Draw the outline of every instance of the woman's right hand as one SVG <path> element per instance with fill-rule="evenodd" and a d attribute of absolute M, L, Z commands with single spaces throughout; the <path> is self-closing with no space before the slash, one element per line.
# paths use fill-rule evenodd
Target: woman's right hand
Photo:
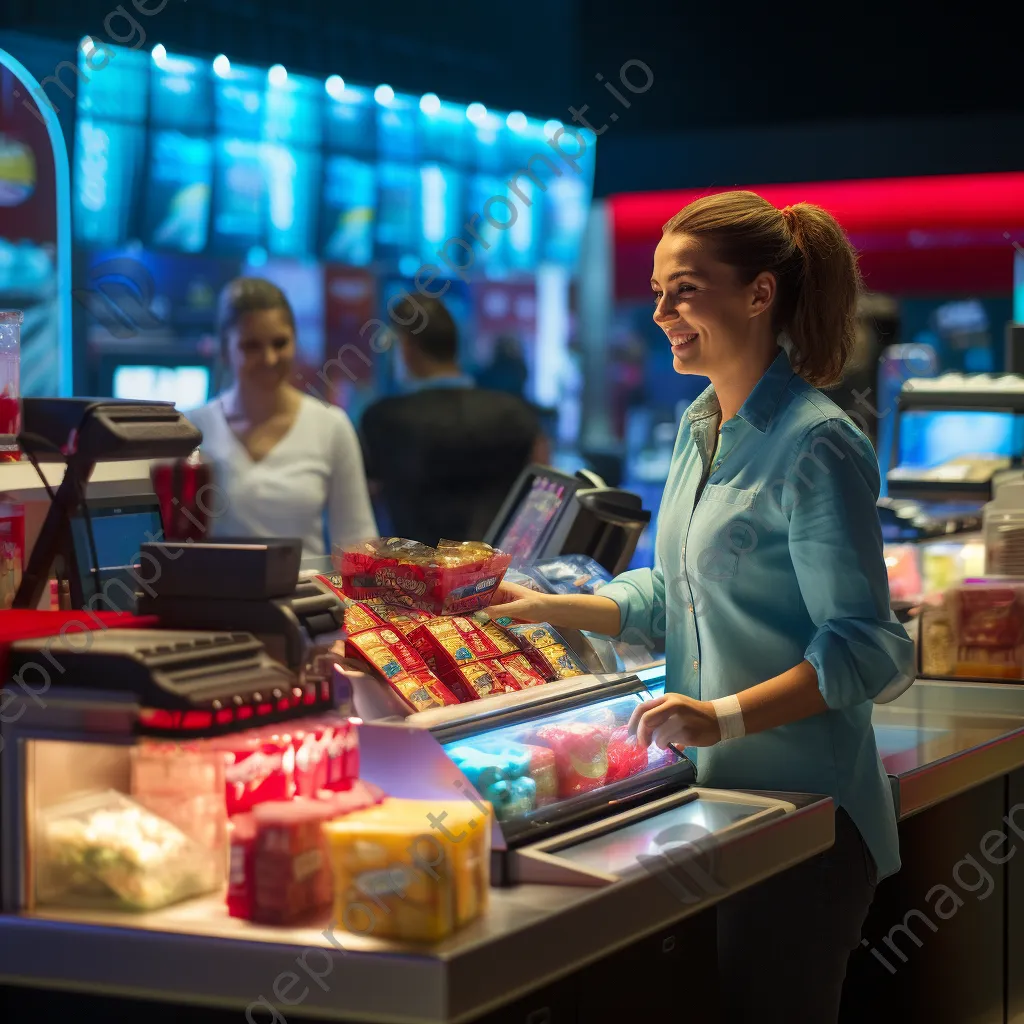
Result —
<path fill-rule="evenodd" d="M 549 606 L 551 595 L 546 595 L 519 584 L 503 581 L 492 597 L 492 603 L 486 610 L 493 619 L 505 616 L 527 622 L 540 622 L 545 621 L 546 610 Z"/>

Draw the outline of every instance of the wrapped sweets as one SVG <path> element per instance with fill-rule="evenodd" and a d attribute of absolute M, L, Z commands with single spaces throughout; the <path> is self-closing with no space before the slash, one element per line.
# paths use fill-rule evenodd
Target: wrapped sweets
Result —
<path fill-rule="evenodd" d="M 420 656 L 391 628 L 382 628 L 363 632 L 347 639 L 347 648 L 352 656 L 365 661 L 414 712 L 458 703 L 457 699 L 441 681 L 437 679 Z"/>
<path fill-rule="evenodd" d="M 500 821 L 522 815 L 557 798 L 557 779 L 553 752 L 549 749 L 515 742 L 486 739 L 460 745 L 448 751 L 449 756 L 485 801 L 492 804 L 495 815 Z"/>
<path fill-rule="evenodd" d="M 292 802 L 263 804 L 254 809 L 255 833 L 251 853 L 252 885 L 251 919 L 259 923 L 279 925 L 288 924 L 330 904 L 332 896 L 331 881 L 322 826 L 333 814 L 332 803 L 298 798 Z"/>
<path fill-rule="evenodd" d="M 558 797 L 565 798 L 594 790 L 605 784 L 608 772 L 608 732 L 600 727 L 580 722 L 543 725 L 534 731 L 530 741 L 547 747 L 553 752 L 558 783 Z"/>
<path fill-rule="evenodd" d="M 608 772 L 605 780 L 607 784 L 627 778 L 647 769 L 649 761 L 648 749 L 639 747 L 635 737 L 629 735 L 628 726 L 620 726 L 611 733 L 607 749 Z"/>
<path fill-rule="evenodd" d="M 378 806 L 328 823 L 322 827 L 328 842 L 334 882 L 334 922 L 353 933 L 376 938 L 435 943 L 485 912 L 489 891 L 491 814 L 489 808 L 484 810 L 469 801 L 446 802 L 388 799 Z"/>
<path fill-rule="evenodd" d="M 507 655 L 521 652 L 521 646 L 518 638 L 513 635 L 505 626 L 490 618 L 485 611 L 478 611 L 472 615 L 471 620 L 474 626 L 488 638 L 497 650 L 498 655 Z"/>
<path fill-rule="evenodd" d="M 389 605 L 378 598 L 365 602 L 365 607 L 369 608 L 395 630 L 406 637 L 418 626 L 424 622 L 434 617 L 431 613 L 420 609 L 410 608 L 401 608 Z"/>
<path fill-rule="evenodd" d="M 548 747 L 524 744 L 524 748 L 529 754 L 528 774 L 535 784 L 536 805 L 540 807 L 558 800 L 558 779 L 554 752 Z"/>
<path fill-rule="evenodd" d="M 264 804 L 259 812 L 235 816 L 231 821 L 230 863 L 227 908 L 230 916 L 279 924 L 310 909 L 327 905 L 331 899 L 329 867 L 322 844 L 322 823 L 381 803 L 385 794 L 377 787 L 357 779 L 347 791 L 321 790 L 314 801 L 296 798 L 301 811 L 292 819 L 277 811 L 288 804 Z M 269 845 L 273 827 L 281 827 L 280 839 Z M 260 837 L 259 888 L 257 884 L 257 833 Z M 308 824 L 312 819 L 317 825 L 311 833 Z"/>
<path fill-rule="evenodd" d="M 425 622 L 410 634 L 409 639 L 426 662 L 452 692 L 463 702 L 491 695 L 521 689 L 514 673 L 506 668 L 499 657 L 499 649 L 491 639 L 465 617 L 438 617 Z"/>
<path fill-rule="evenodd" d="M 200 741 L 200 745 L 207 749 L 220 752 L 225 762 L 225 789 L 227 814 L 231 816 L 249 811 L 259 803 L 290 800 L 295 794 L 295 752 L 290 735 L 279 726 L 266 729 L 253 730 Z"/>
<path fill-rule="evenodd" d="M 336 551 L 335 556 L 342 578 L 344 592 L 356 600 L 381 599 L 392 605 L 423 610 L 436 614 L 454 614 L 472 611 L 486 606 L 508 567 L 511 557 L 480 543 L 442 542 L 437 549 L 399 538 L 382 538 Z"/>
<path fill-rule="evenodd" d="M 557 632 L 547 623 L 528 625 L 515 625 L 510 627 L 510 631 L 524 642 L 529 648 L 537 653 L 547 667 L 548 678 L 564 679 L 586 674 L 585 669 Z M 531 663 L 536 668 L 538 664 L 536 657 L 531 657 Z"/>
<path fill-rule="evenodd" d="M 513 679 L 519 689 L 542 685 L 546 682 L 545 678 L 533 668 L 528 657 L 522 653 L 517 653 L 503 656 L 497 659 L 505 670 Z"/>

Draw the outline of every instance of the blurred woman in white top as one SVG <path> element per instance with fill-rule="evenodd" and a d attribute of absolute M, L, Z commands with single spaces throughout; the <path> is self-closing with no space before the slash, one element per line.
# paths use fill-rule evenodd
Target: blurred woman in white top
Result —
<path fill-rule="evenodd" d="M 296 349 L 295 317 L 286 296 L 275 284 L 260 278 L 237 278 L 224 289 L 219 301 L 218 326 L 224 358 L 234 377 L 231 387 L 189 416 L 203 434 L 202 453 L 211 465 L 221 495 L 210 524 L 211 537 L 301 537 L 304 556 L 323 556 L 334 544 L 346 544 L 377 534 L 357 436 L 346 412 L 299 391 L 291 385 Z"/>

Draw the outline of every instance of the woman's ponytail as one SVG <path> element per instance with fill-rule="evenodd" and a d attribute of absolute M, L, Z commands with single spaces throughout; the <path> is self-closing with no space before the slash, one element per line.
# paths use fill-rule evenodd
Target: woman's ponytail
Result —
<path fill-rule="evenodd" d="M 812 204 L 800 203 L 783 211 L 783 219 L 801 256 L 802 267 L 794 304 L 787 323 L 783 325 L 793 344 L 794 367 L 805 379 L 819 387 L 834 385 L 840 381 L 855 344 L 855 313 L 860 284 L 856 255 L 840 226 L 826 210 Z"/>

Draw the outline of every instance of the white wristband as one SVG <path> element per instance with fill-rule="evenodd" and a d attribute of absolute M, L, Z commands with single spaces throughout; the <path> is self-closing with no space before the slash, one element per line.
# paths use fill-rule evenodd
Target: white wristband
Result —
<path fill-rule="evenodd" d="M 745 729 L 743 715 L 737 695 L 731 695 L 711 701 L 719 724 L 722 740 L 742 737 L 745 733 Z"/>

